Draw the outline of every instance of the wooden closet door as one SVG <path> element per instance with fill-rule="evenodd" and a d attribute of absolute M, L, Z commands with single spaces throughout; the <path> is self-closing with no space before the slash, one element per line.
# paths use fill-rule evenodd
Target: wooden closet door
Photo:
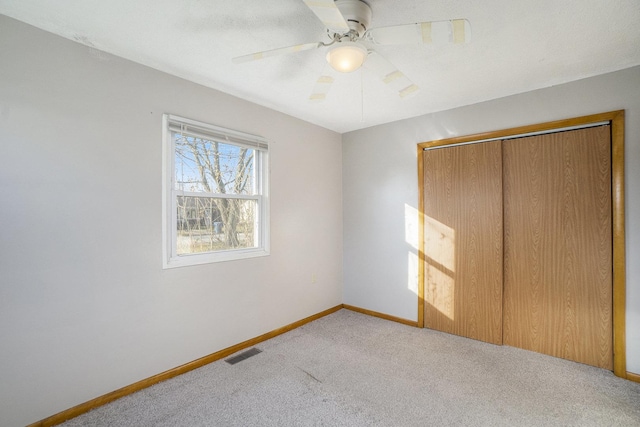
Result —
<path fill-rule="evenodd" d="M 425 255 L 424 296 L 425 302 L 424 315 L 425 327 L 488 342 L 500 344 L 502 340 L 502 239 L 502 165 L 500 141 L 428 150 L 423 153 L 424 177 L 424 245 Z"/>
<path fill-rule="evenodd" d="M 547 354 L 612 370 L 612 260 L 610 126 L 591 128 L 503 141 L 504 196 L 504 344 Z"/>

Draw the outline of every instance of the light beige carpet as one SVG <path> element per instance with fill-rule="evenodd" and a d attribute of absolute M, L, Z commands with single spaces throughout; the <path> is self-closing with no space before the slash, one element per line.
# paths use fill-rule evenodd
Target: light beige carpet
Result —
<path fill-rule="evenodd" d="M 418 329 L 344 310 L 335 313 L 256 346 L 261 353 L 233 365 L 222 360 L 115 401 L 65 423 L 65 427 L 82 426 L 640 426 L 640 384 L 618 378 L 608 371 L 510 347 L 496 346 L 429 330 Z"/>

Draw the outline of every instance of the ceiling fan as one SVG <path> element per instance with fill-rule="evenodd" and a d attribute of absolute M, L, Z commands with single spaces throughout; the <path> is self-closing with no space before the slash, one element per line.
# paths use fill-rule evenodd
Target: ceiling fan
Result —
<path fill-rule="evenodd" d="M 328 51 L 326 55 L 327 62 L 337 71 L 345 73 L 352 72 L 363 66 L 377 74 L 385 84 L 404 98 L 420 90 L 413 82 L 374 49 L 376 45 L 465 43 L 470 41 L 471 31 L 469 22 L 465 19 L 457 19 L 444 21 L 422 22 L 376 28 L 370 28 L 372 13 L 371 7 L 364 0 L 302 0 L 326 27 L 327 40 L 302 44 L 240 56 L 233 59 L 236 64 L 279 55 L 327 47 Z M 335 78 L 324 72 L 317 80 L 309 100 L 314 101 L 321 101 L 325 99 Z"/>

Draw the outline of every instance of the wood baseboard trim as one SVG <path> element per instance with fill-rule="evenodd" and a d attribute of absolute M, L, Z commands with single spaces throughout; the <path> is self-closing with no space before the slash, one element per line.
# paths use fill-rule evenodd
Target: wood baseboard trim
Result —
<path fill-rule="evenodd" d="M 285 333 L 318 319 L 333 313 L 343 308 L 341 304 L 316 314 L 256 337 L 195 360 L 124 387 L 83 403 L 31 424 L 26 427 L 47 427 L 54 426 L 103 405 L 153 385 L 193 370 L 226 357 L 234 353 Z"/>
<path fill-rule="evenodd" d="M 345 304 L 342 304 L 344 308 L 352 311 L 357 312 L 375 317 L 381 318 L 387 320 L 396 322 L 415 327 L 418 327 L 418 322 L 378 312 L 366 309 Z"/>
<path fill-rule="evenodd" d="M 631 381 L 640 383 L 640 374 L 638 374 L 626 371 L 626 379 L 627 379 Z"/>

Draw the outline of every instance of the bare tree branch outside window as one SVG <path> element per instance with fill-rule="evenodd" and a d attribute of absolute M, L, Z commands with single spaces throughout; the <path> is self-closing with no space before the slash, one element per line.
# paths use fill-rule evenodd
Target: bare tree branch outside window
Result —
<path fill-rule="evenodd" d="M 255 222 L 257 211 L 257 203 L 255 199 L 244 197 L 256 195 L 256 182 L 254 165 L 256 153 L 253 149 L 192 136 L 175 133 L 175 189 L 186 193 L 177 197 L 177 255 L 256 247 Z M 201 197 L 192 193 L 202 193 Z"/>

